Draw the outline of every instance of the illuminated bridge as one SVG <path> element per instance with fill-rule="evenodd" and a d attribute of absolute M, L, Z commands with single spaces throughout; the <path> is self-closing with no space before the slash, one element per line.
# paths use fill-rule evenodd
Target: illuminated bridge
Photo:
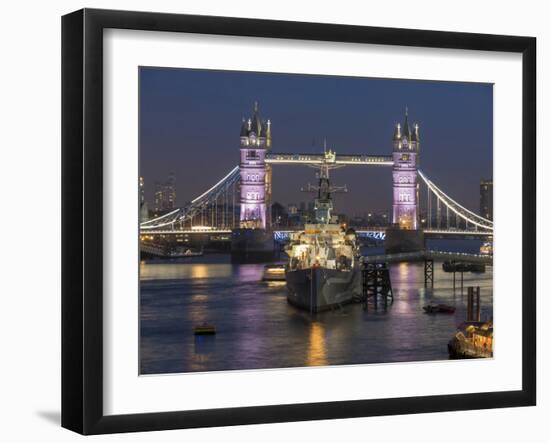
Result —
<path fill-rule="evenodd" d="M 330 150 L 318 154 L 271 152 L 271 121 L 261 121 L 256 107 L 252 118 L 243 121 L 240 136 L 240 161 L 215 183 L 184 206 L 161 216 L 140 223 L 141 235 L 200 234 L 228 234 L 236 228 L 273 229 L 276 240 L 283 241 L 290 231 L 271 226 L 272 168 L 278 165 L 316 166 L 323 165 L 346 167 L 386 167 L 391 170 L 393 181 L 391 227 L 404 231 L 422 231 L 427 236 L 443 236 L 487 238 L 493 235 L 493 222 L 479 215 L 462 205 L 445 192 L 429 178 L 425 172 L 419 169 L 420 138 L 418 125 L 409 126 L 407 114 L 403 126 L 396 124 L 393 139 L 392 155 L 338 154 Z M 389 228 L 358 229 L 359 236 L 383 240 Z"/>
<path fill-rule="evenodd" d="M 217 183 L 194 199 L 185 207 L 176 209 L 160 217 L 141 223 L 141 233 L 173 234 L 226 233 L 239 226 L 239 189 L 240 176 L 239 167 L 235 166 L 229 173 L 220 179 Z M 445 193 L 426 176 L 423 171 L 417 170 L 420 179 L 421 206 L 426 209 L 423 226 L 425 234 L 429 236 L 448 236 L 485 238 L 493 235 L 493 222 L 478 215 L 461 205 Z M 390 166 L 388 156 L 345 156 L 345 163 L 351 158 L 361 158 L 352 164 L 365 166 L 369 165 Z M 308 154 L 302 155 L 281 154 L 285 159 L 272 164 L 308 164 L 317 160 L 317 156 Z M 375 227 L 364 230 L 359 229 L 359 234 L 384 240 L 385 227 Z M 291 231 L 283 229 L 279 230 L 275 229 L 275 239 L 281 239 Z M 271 154 L 269 158 L 277 158 L 280 154 Z"/>

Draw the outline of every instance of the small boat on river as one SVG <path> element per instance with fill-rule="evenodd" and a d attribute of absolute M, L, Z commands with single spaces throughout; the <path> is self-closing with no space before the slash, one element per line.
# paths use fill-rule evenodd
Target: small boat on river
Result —
<path fill-rule="evenodd" d="M 448 344 L 448 348 L 449 354 L 452 359 L 475 358 L 493 358 L 493 321 L 483 322 L 470 321 L 462 324 Z"/>
<path fill-rule="evenodd" d="M 264 270 L 262 280 L 265 281 L 286 281 L 285 274 L 285 264 L 269 264 L 264 266 Z"/>
<path fill-rule="evenodd" d="M 481 263 L 473 263 L 456 261 L 445 261 L 442 266 L 444 272 L 463 272 L 484 273 L 485 271 L 485 264 Z"/>
<path fill-rule="evenodd" d="M 491 242 L 484 242 L 480 248 L 480 255 L 484 255 L 491 256 L 493 255 L 493 243 Z"/>
<path fill-rule="evenodd" d="M 453 306 L 445 304 L 439 304 L 431 303 L 423 307 L 423 310 L 427 313 L 440 313 L 451 314 L 455 312 L 456 308 Z"/>
<path fill-rule="evenodd" d="M 215 335 L 216 333 L 216 329 L 214 325 L 203 323 L 203 324 L 196 326 L 195 326 L 193 330 L 195 335 Z"/>
<path fill-rule="evenodd" d="M 197 251 L 189 248 L 186 248 L 182 249 L 175 249 L 169 252 L 167 255 L 168 258 L 179 258 L 194 257 L 203 256 L 203 251 L 201 250 Z"/>

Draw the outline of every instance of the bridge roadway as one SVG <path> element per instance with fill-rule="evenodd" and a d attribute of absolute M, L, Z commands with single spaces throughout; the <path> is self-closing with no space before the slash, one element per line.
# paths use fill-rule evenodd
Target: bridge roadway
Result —
<path fill-rule="evenodd" d="M 431 250 L 425 250 L 416 252 L 389 254 L 383 254 L 363 257 L 366 263 L 393 262 L 400 262 L 406 260 L 410 260 L 414 261 L 427 259 L 440 260 L 449 260 L 462 261 L 470 263 L 482 263 L 488 265 L 492 265 L 494 256 L 490 255 L 473 254 L 453 252 L 446 252 Z M 194 234 L 230 234 L 231 230 L 208 230 L 198 231 L 159 231 L 154 234 L 172 234 L 170 235 L 187 233 Z M 142 243 L 141 248 L 146 252 L 156 255 L 162 255 L 162 251 L 158 246 Z M 145 235 L 151 235 L 150 231 Z"/>
<path fill-rule="evenodd" d="M 462 237 L 487 238 L 493 236 L 493 233 L 488 231 L 462 230 L 425 229 L 424 232 L 427 237 L 447 237 L 451 236 Z M 140 232 L 144 235 L 173 235 L 212 234 L 230 234 L 232 229 L 218 228 L 212 229 L 197 229 L 175 230 L 166 229 L 162 230 L 148 230 Z M 375 238 L 382 240 L 385 238 L 385 228 L 374 227 L 372 228 L 361 228 L 356 231 L 359 236 L 365 236 Z M 274 234 L 276 238 L 283 239 L 293 232 L 299 231 L 297 230 L 274 230 Z"/>

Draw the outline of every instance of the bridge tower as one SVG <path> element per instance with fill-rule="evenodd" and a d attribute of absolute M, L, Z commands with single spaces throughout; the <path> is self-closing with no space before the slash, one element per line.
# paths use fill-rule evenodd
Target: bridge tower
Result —
<path fill-rule="evenodd" d="M 395 126 L 393 141 L 393 159 L 394 163 L 392 172 L 393 178 L 393 224 L 401 229 L 414 230 L 418 228 L 417 173 L 418 157 L 420 144 L 419 135 L 419 126 L 415 124 L 412 131 L 408 121 L 408 113 L 406 110 L 404 123 L 402 127 L 399 123 Z"/>
<path fill-rule="evenodd" d="M 417 168 L 419 161 L 420 143 L 419 128 L 418 124 L 414 124 L 412 130 L 408 120 L 408 110 L 406 110 L 403 125 L 396 123 L 393 139 L 393 168 L 392 172 L 393 186 L 392 227 L 388 229 L 386 237 L 386 250 L 390 252 L 407 252 L 421 250 L 424 246 L 424 239 L 423 232 L 419 225 Z"/>
<path fill-rule="evenodd" d="M 268 209 L 271 204 L 271 171 L 265 163 L 266 151 L 271 147 L 271 120 L 262 121 L 259 115 L 257 102 L 255 103 L 253 116 L 247 119 L 243 119 L 240 135 L 240 173 L 241 177 L 240 196 L 240 227 L 252 229 L 266 229 L 270 227 L 269 213 Z"/>
<path fill-rule="evenodd" d="M 274 251 L 273 235 L 270 230 L 271 224 L 271 167 L 265 163 L 266 152 L 271 146 L 271 124 L 270 120 L 265 121 L 260 118 L 257 101 L 254 105 L 253 115 L 247 119 L 243 119 L 240 134 L 240 219 L 239 228 L 232 231 L 231 255 L 233 262 L 259 262 L 272 260 Z"/>

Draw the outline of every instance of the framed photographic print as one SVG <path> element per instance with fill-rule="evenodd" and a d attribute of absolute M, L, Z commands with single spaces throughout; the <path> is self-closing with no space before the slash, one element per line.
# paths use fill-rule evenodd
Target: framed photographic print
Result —
<path fill-rule="evenodd" d="M 536 397 L 535 71 L 535 38 L 231 18 L 84 9 L 62 17 L 63 163 L 62 426 L 84 434 L 92 434 L 535 405 Z"/>

